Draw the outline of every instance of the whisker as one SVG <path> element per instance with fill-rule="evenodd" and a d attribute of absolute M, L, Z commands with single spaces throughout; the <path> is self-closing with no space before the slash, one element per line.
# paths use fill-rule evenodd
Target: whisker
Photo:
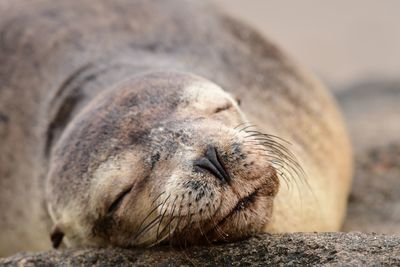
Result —
<path fill-rule="evenodd" d="M 253 127 L 256 127 L 256 125 L 252 124 L 249 125 L 244 127 L 237 132 L 239 133 L 244 131 L 245 132 L 247 131 L 245 130 Z"/>
<path fill-rule="evenodd" d="M 283 138 L 272 134 L 268 134 L 253 130 L 249 131 L 246 131 L 246 133 L 257 133 L 262 136 L 265 136 L 270 138 L 272 137 L 291 145 L 291 143 L 287 140 Z"/>
<path fill-rule="evenodd" d="M 201 235 L 202 236 L 205 238 L 209 245 L 210 244 L 212 243 L 208 238 L 204 232 L 202 231 L 202 227 L 200 221 L 196 222 L 198 223 L 198 227 Z"/>
<path fill-rule="evenodd" d="M 218 224 L 211 215 L 211 207 L 209 207 L 210 212 L 209 214 L 209 218 L 210 218 L 212 222 L 214 227 L 213 227 L 216 231 L 216 232 L 222 240 L 226 238 L 227 234 L 220 228 Z"/>
<path fill-rule="evenodd" d="M 238 129 L 238 128 L 243 126 L 244 128 L 246 125 L 250 125 L 248 124 L 252 125 L 251 122 L 243 122 L 237 125 L 237 126 L 233 128 L 234 130 Z"/>
<path fill-rule="evenodd" d="M 160 231 L 162 232 L 159 232 L 159 230 L 161 223 L 163 219 L 163 217 L 160 221 L 159 225 L 157 229 L 157 238 L 159 237 L 159 233 L 161 234 L 166 229 L 169 223 L 170 224 L 172 222 L 173 218 L 173 214 L 175 210 L 176 205 L 175 204 L 176 201 L 178 197 L 177 195 L 176 197 L 172 205 L 173 205 L 173 208 L 171 212 L 170 219 L 166 226 Z M 165 213 L 168 209 L 167 208 L 163 215 L 165 214 Z"/>
<path fill-rule="evenodd" d="M 160 206 L 162 205 L 160 204 L 158 205 L 152 209 L 144 219 L 143 219 L 138 228 L 138 232 L 139 231 L 141 227 L 142 227 L 144 223 L 151 214 Z M 164 191 L 158 195 L 153 201 L 151 205 L 152 206 L 159 197 L 165 193 L 165 191 Z"/>
<path fill-rule="evenodd" d="M 158 221 L 161 216 L 162 215 L 159 215 L 148 224 L 138 233 L 134 236 L 134 240 L 136 240 L 142 235 L 145 233 L 146 233 L 156 225 Z"/>
<path fill-rule="evenodd" d="M 161 215 L 159 215 L 148 224 L 141 230 L 141 228 L 139 228 L 134 236 L 134 240 L 137 240 L 139 236 L 143 234 L 144 233 L 146 233 L 156 225 L 158 224 L 153 224 L 158 221 L 161 217 Z M 171 195 L 167 195 L 169 196 L 159 205 L 157 206 L 161 206 L 160 205 L 164 206 L 166 202 L 167 202 Z M 152 227 L 150 228 L 149 228 L 150 226 Z M 155 210 L 154 208 L 153 210 Z M 147 215 L 146 217 L 148 217 Z M 154 225 L 152 226 L 150 225 Z"/>
<path fill-rule="evenodd" d="M 267 134 L 254 130 L 246 130 L 247 135 L 244 138 L 243 144 L 247 144 L 253 146 L 252 150 L 266 153 L 265 156 L 269 159 L 268 161 L 277 171 L 279 175 L 286 184 L 289 190 L 292 181 L 296 186 L 297 190 L 300 195 L 302 194 L 299 183 L 305 184 L 308 189 L 312 192 L 311 188 L 306 179 L 307 175 L 294 154 L 284 145 L 281 142 L 291 145 L 290 142 L 282 138 L 271 134 Z"/>
<path fill-rule="evenodd" d="M 159 233 L 160 227 L 164 218 L 165 215 L 168 210 L 169 206 L 168 204 L 167 206 L 162 214 L 162 216 L 160 220 L 158 225 L 157 230 L 156 238 L 158 238 L 159 237 Z M 176 196 L 174 202 L 170 205 L 175 207 L 174 208 L 176 207 L 174 206 L 177 198 L 179 197 L 177 196 Z M 164 204 L 161 208 L 161 211 L 164 207 Z"/>

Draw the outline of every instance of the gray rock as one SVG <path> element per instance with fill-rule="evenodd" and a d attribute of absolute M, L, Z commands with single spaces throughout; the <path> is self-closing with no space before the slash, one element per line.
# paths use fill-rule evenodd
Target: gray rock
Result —
<path fill-rule="evenodd" d="M 223 244 L 207 247 L 196 247 L 185 250 L 172 249 L 168 247 L 146 250 L 102 249 L 64 250 L 30 254 L 26 253 L 21 253 L 9 258 L 0 260 L 0 264 L 4 266 L 114 266 L 237 266 L 291 266 L 295 265 L 330 266 L 362 266 L 385 265 L 400 265 L 400 236 L 391 236 L 375 234 L 351 233 L 295 233 L 297 234 L 265 235 L 249 239 L 239 243 Z"/>
<path fill-rule="evenodd" d="M 380 148 L 375 148 L 361 155 L 356 158 L 356 166 L 353 187 L 349 200 L 348 214 L 345 222 L 343 230 L 348 231 L 353 231 L 372 232 L 388 234 L 400 233 L 400 143 L 393 143 Z"/>
<path fill-rule="evenodd" d="M 357 157 L 361 156 L 366 151 L 389 144 L 400 143 L 400 80 L 382 80 L 377 79 L 357 82 L 338 92 L 336 96 L 343 111 L 345 116 L 355 152 Z"/>
<path fill-rule="evenodd" d="M 348 215 L 344 225 L 344 231 L 355 231 L 385 233 L 385 234 L 400 233 L 400 102 L 400 81 L 370 80 L 355 83 L 339 93 L 337 97 L 345 116 L 353 143 L 356 165 L 352 192 L 349 201 Z"/>

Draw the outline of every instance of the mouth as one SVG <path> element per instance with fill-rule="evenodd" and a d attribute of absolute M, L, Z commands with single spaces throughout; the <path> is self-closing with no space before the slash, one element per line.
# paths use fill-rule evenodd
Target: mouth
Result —
<path fill-rule="evenodd" d="M 257 197 L 262 189 L 263 188 L 259 188 L 255 190 L 252 193 L 238 201 L 238 202 L 234 208 L 228 213 L 228 215 L 223 218 L 218 224 L 219 225 L 223 224 L 223 222 L 234 214 L 245 210 L 250 207 L 253 203 L 255 203 Z"/>
<path fill-rule="evenodd" d="M 246 209 L 252 204 L 256 201 L 256 197 L 257 197 L 261 190 L 261 188 L 259 188 L 257 189 L 249 195 L 241 199 L 228 215 L 228 216 L 224 217 L 226 218 L 230 216 L 234 213 L 242 211 Z"/>
<path fill-rule="evenodd" d="M 200 227 L 200 231 L 191 232 L 189 236 L 186 231 L 190 231 L 190 227 L 183 232 L 180 232 L 173 236 L 171 240 L 169 240 L 170 244 L 187 245 L 191 245 L 195 244 L 197 245 L 224 242 L 231 242 L 236 240 L 240 240 L 256 233 L 262 228 L 265 219 L 259 218 L 260 201 L 266 195 L 265 190 L 266 190 L 265 185 L 255 189 L 252 193 L 251 193 L 239 200 L 236 204 L 222 219 L 209 221 Z M 238 221 L 238 218 L 247 218 L 242 222 Z M 256 217 L 252 218 L 252 216 L 258 216 Z M 234 226 L 231 224 L 235 222 Z"/>
<path fill-rule="evenodd" d="M 234 208 L 222 219 L 211 228 L 206 234 L 207 236 L 218 230 L 218 228 L 221 228 L 221 226 L 236 214 L 240 212 L 243 212 L 250 208 L 257 200 L 257 197 L 263 192 L 261 192 L 263 188 L 261 187 L 253 191 L 252 193 L 238 201 L 238 202 Z"/>

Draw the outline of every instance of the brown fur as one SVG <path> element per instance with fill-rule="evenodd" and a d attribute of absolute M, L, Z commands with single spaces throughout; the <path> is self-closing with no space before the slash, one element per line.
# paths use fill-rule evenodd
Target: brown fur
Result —
<path fill-rule="evenodd" d="M 71 196 L 82 204 L 88 195 L 74 193 L 83 191 L 91 182 L 85 170 L 93 170 L 129 146 L 143 151 L 148 143 L 146 139 L 156 123 L 175 115 L 178 108 L 185 105 L 179 94 L 192 80 L 173 71 L 182 71 L 199 75 L 215 83 L 242 100 L 241 110 L 264 132 L 280 136 L 293 142 L 292 150 L 307 173 L 314 196 L 310 197 L 302 185 L 298 185 L 305 208 L 300 213 L 293 203 L 299 202 L 283 184 L 276 198 L 269 231 L 338 230 L 344 213 L 351 174 L 351 154 L 347 136 L 340 116 L 332 99 L 318 82 L 297 67 L 275 46 L 248 27 L 222 15 L 202 2 L 127 0 L 108 1 L 104 0 L 66 1 L 36 0 L 26 1 L 7 0 L 1 5 L 0 16 L 0 197 L 1 254 L 9 254 L 20 250 L 43 249 L 50 247 L 48 235 L 53 223 L 47 212 L 48 201 L 67 208 Z M 144 73 L 154 72 L 165 71 L 161 78 L 154 74 L 136 82 L 133 90 L 124 88 L 122 82 Z M 61 183 L 57 192 L 49 190 L 51 199 L 44 198 L 46 184 Z M 96 221 L 94 232 L 109 227 L 110 221 Z M 171 81 L 171 91 L 153 88 L 167 80 Z M 49 170 L 65 178 L 46 182 Z M 155 154 L 146 159 L 150 167 L 158 160 Z M 182 132 L 181 142 L 194 137 Z M 172 151 L 175 144 L 166 142 L 164 148 Z M 139 115 L 128 117 L 127 111 Z M 62 215 L 55 212 L 54 216 L 60 219 Z M 73 210 L 86 208 L 70 206 Z M 171 77 L 164 77 L 166 69 Z M 125 155 L 133 160 L 134 155 Z M 74 180 L 81 178 L 79 185 Z M 128 125 L 135 125 L 134 130 Z"/>

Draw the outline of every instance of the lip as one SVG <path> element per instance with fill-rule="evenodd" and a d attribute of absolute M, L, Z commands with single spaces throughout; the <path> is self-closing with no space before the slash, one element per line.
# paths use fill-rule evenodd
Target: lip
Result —
<path fill-rule="evenodd" d="M 262 189 L 262 187 L 256 189 L 251 193 L 245 197 L 238 201 L 238 202 L 232 210 L 222 219 L 213 227 L 208 231 L 206 235 L 207 235 L 215 230 L 226 222 L 226 220 L 233 216 L 234 214 L 247 210 L 251 204 L 255 203 L 256 199 Z"/>
<path fill-rule="evenodd" d="M 227 217 L 228 217 L 234 213 L 237 212 L 239 212 L 248 208 L 251 204 L 255 202 L 255 199 L 261 189 L 262 188 L 255 189 L 252 193 L 245 197 L 241 199 L 233 209 L 228 215 Z"/>
<path fill-rule="evenodd" d="M 233 237 L 231 235 L 227 234 L 224 235 L 224 231 L 220 229 L 225 223 L 229 223 L 229 220 L 237 214 L 243 213 L 249 211 L 253 205 L 257 202 L 257 197 L 263 194 L 264 186 L 260 186 L 254 190 L 246 196 L 240 199 L 232 209 L 221 219 L 217 221 L 209 222 L 208 227 L 204 225 L 203 231 L 198 234 L 200 235 L 189 235 L 186 239 L 184 236 L 185 244 L 209 244 L 211 240 L 211 242 L 228 241 Z M 179 234 L 175 236 L 175 241 L 179 244 L 178 240 L 182 239 Z"/>

